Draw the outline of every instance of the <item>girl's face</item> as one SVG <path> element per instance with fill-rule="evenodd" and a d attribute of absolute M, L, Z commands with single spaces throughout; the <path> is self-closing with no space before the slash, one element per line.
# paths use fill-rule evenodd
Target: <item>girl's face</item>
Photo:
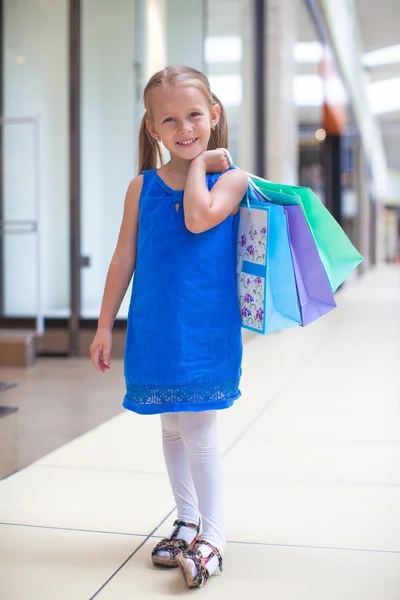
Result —
<path fill-rule="evenodd" d="M 150 133 L 155 139 L 161 139 L 163 143 L 173 157 L 191 161 L 196 158 L 199 154 L 207 149 L 212 127 L 218 123 L 220 112 L 220 105 L 214 105 L 211 111 L 203 93 L 194 86 L 186 85 L 178 85 L 164 90 L 157 89 L 152 93 L 151 101 L 153 116 L 153 122 L 147 120 L 147 126 Z"/>

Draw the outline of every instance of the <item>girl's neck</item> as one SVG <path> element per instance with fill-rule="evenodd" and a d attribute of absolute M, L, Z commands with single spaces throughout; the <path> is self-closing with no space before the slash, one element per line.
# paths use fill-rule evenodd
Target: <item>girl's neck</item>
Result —
<path fill-rule="evenodd" d="M 177 158 L 171 157 L 170 161 L 164 165 L 165 172 L 177 176 L 186 177 L 188 173 L 191 163 L 191 161 L 184 160 Z"/>

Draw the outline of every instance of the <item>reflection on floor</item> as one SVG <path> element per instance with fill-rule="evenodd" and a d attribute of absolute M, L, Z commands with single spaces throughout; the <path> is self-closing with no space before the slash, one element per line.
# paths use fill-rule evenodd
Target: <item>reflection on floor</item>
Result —
<path fill-rule="evenodd" d="M 210 598 L 272 598 L 276 600 L 400 600 L 400 268 L 395 266 L 372 273 L 338 295 L 338 309 L 305 329 L 298 328 L 274 335 L 252 337 L 246 342 L 242 396 L 233 408 L 219 414 L 226 478 L 226 510 L 228 541 L 223 574 L 213 577 L 201 593 Z M 0 596 L 2 600 L 71 600 L 143 598 L 192 597 L 193 592 L 185 589 L 179 572 L 154 569 L 148 557 L 155 542 L 171 529 L 173 502 L 162 458 L 158 418 L 121 413 L 0 483 Z M 60 444 L 118 413 L 123 390 L 122 365 L 117 362 L 108 377 L 97 376 L 87 361 L 42 361 L 10 392 L 27 411 L 21 436 L 36 429 L 54 436 Z M 23 460 L 29 461 L 29 443 Z M 54 419 L 59 410 L 63 419 Z"/>
<path fill-rule="evenodd" d="M 89 357 L 85 359 L 46 358 L 38 360 L 35 367 L 30 369 L 11 367 L 0 367 L 1 380 L 18 382 L 17 386 L 0 394 L 0 406 L 17 406 L 19 426 L 19 468 L 24 467 L 45 455 L 122 412 L 121 404 L 124 392 L 122 360 L 113 361 L 112 370 L 104 377 L 92 368 Z"/>

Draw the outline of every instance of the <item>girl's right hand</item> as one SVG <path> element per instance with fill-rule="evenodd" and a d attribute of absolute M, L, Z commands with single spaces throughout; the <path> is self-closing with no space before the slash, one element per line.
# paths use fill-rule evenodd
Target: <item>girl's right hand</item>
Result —
<path fill-rule="evenodd" d="M 90 348 L 90 354 L 92 362 L 96 369 L 101 373 L 105 373 L 105 371 L 110 369 L 110 357 L 112 345 L 112 334 L 111 330 L 105 329 L 98 329 Z"/>
<path fill-rule="evenodd" d="M 225 149 L 221 148 L 217 148 L 219 149 L 204 151 L 199 155 L 198 159 L 204 162 L 207 173 L 218 173 L 223 172 L 227 170 L 231 167 L 231 160 L 229 152 Z"/>

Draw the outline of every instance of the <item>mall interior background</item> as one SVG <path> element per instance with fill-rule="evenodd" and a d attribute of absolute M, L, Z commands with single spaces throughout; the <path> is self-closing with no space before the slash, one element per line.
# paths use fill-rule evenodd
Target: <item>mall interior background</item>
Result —
<path fill-rule="evenodd" d="M 127 185 L 137 173 L 137 135 L 142 113 L 141 93 L 149 76 L 169 63 L 186 63 L 204 71 L 226 107 L 230 126 L 230 150 L 238 166 L 273 181 L 311 186 L 366 259 L 335 295 L 338 307 L 316 323 L 262 336 L 243 329 L 244 351 L 240 402 L 218 415 L 226 488 L 227 543 L 223 575 L 207 583 L 207 598 L 273 598 L 277 600 L 400 600 L 400 262 L 399 251 L 400 161 L 400 0 L 165 0 L 0 0 L 0 387 L 0 600 L 58 600 L 187 597 L 178 572 L 151 569 L 150 555 L 155 543 L 170 533 L 175 512 L 162 452 L 159 417 L 135 415 L 121 406 L 125 390 L 122 358 L 129 293 L 121 308 L 113 334 L 112 369 L 103 377 L 92 366 L 89 356 L 108 266 L 118 235 Z"/>
<path fill-rule="evenodd" d="M 238 167 L 273 180 L 312 187 L 366 258 L 353 277 L 358 277 L 378 262 L 398 260 L 398 230 L 400 191 L 400 108 L 398 104 L 399 58 L 389 57 L 387 47 L 396 47 L 397 30 L 386 23 L 382 37 L 366 1 L 318 0 L 2 0 L 2 154 L 3 158 L 0 206 L 2 219 L 0 311 L 2 328 L 45 328 L 36 345 L 39 355 L 86 355 L 99 311 L 106 273 L 118 233 L 127 185 L 137 172 L 137 133 L 142 112 L 141 93 L 150 74 L 168 64 L 185 63 L 204 71 L 226 107 L 230 126 L 230 150 Z M 129 291 L 118 315 L 116 353 L 121 355 Z M 399 16 L 400 9 L 393 3 L 393 11 Z"/>

